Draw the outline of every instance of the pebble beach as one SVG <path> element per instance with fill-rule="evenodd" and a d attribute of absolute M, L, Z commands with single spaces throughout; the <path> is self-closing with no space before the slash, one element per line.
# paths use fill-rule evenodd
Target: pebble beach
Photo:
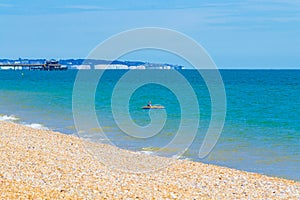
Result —
<path fill-rule="evenodd" d="M 74 136 L 46 130 L 38 130 L 18 124 L 1 121 L 0 126 L 0 153 L 1 157 L 0 168 L 0 199 L 7 199 L 300 199 L 300 182 L 253 173 L 197 162 L 152 156 L 120 149 L 113 146 L 102 144 L 94 144 Z"/>

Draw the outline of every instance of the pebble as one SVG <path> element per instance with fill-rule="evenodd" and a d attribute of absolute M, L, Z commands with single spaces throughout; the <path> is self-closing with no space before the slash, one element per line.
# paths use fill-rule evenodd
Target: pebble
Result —
<path fill-rule="evenodd" d="M 139 154 L 104 144 L 97 144 L 82 140 L 76 137 L 46 130 L 37 130 L 21 125 L 8 122 L 0 122 L 0 154 L 1 158 L 0 167 L 0 199 L 296 199 L 300 200 L 300 182 L 278 178 L 222 167 L 184 160 L 180 160 L 158 157 L 151 155 Z"/>

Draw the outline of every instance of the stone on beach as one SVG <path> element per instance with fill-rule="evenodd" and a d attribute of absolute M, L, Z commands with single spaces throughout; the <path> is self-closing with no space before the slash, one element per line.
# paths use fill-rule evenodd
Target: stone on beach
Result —
<path fill-rule="evenodd" d="M 222 167 L 195 162 L 165 158 L 141 154 L 102 144 L 95 144 L 76 137 L 46 130 L 36 130 L 29 127 L 8 122 L 0 122 L 0 153 L 1 157 L 0 168 L 0 199 L 7 199 L 128 199 L 246 199 L 300 199 L 300 182 L 278 178 Z M 146 173 L 134 173 L 130 171 L 141 171 Z"/>

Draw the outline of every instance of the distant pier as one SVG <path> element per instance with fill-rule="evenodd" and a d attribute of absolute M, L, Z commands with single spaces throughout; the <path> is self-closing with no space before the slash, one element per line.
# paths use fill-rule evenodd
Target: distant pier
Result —
<path fill-rule="evenodd" d="M 8 67 L 9 69 L 18 70 L 31 70 L 48 71 L 52 71 L 67 70 L 67 67 L 63 66 L 56 61 L 47 61 L 43 64 L 24 64 L 20 63 L 8 64 L 0 64 L 0 68 L 3 69 L 3 67 Z"/>

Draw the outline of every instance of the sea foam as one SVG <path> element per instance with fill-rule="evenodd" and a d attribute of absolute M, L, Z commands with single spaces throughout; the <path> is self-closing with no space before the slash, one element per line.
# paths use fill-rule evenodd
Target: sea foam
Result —
<path fill-rule="evenodd" d="M 30 127 L 34 129 L 43 130 L 50 130 L 50 129 L 46 127 L 41 124 L 34 123 L 32 124 L 27 124 L 24 126 Z"/>
<path fill-rule="evenodd" d="M 15 116 L 13 115 L 7 116 L 9 115 L 0 115 L 0 121 L 12 121 L 10 122 L 14 121 L 18 121 L 20 119 Z"/>
<path fill-rule="evenodd" d="M 21 119 L 13 115 L 0 115 L 0 121 L 15 122 L 20 120 Z M 31 123 L 33 124 L 24 124 L 25 126 L 30 127 L 34 129 L 43 130 L 50 130 L 50 129 L 46 127 L 41 124 L 35 123 Z"/>

